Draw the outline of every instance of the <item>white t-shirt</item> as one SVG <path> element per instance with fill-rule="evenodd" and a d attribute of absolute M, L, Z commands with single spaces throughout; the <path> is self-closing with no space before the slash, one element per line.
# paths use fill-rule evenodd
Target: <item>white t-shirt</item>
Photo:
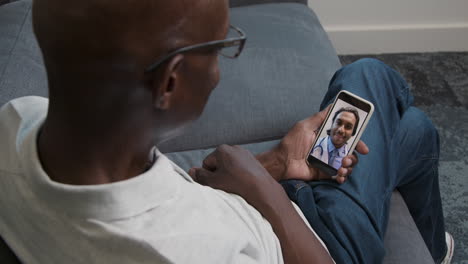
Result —
<path fill-rule="evenodd" d="M 197 184 L 181 169 L 159 152 L 155 164 L 146 172 L 131 179 L 110 184 L 79 186 L 63 184 L 52 181 L 42 168 L 37 152 L 37 133 L 45 118 L 47 112 L 48 100 L 40 97 L 25 97 L 11 101 L 0 110 L 0 234 L 17 255 L 23 263 L 240 263 L 263 263 L 268 264 L 283 263 L 280 244 L 270 225 L 259 212 L 238 196 Z"/>

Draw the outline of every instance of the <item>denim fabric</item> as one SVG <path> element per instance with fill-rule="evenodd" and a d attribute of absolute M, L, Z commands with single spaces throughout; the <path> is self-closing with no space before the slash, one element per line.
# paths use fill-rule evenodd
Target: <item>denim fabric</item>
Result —
<path fill-rule="evenodd" d="M 389 216 L 389 208 L 392 191 L 397 188 L 402 195 L 415 222 L 435 262 L 439 263 L 446 253 L 444 230 L 444 222 L 438 180 L 439 137 L 437 131 L 424 113 L 412 106 L 413 98 L 406 83 L 398 73 L 378 60 L 362 59 L 337 71 L 330 83 L 329 89 L 321 105 L 322 109 L 331 103 L 340 90 L 348 90 L 372 102 L 375 107 L 375 111 L 361 139 L 370 147 L 370 153 L 365 156 L 359 156 L 359 164 L 353 169 L 353 173 L 345 183 L 341 185 L 331 181 L 305 182 L 294 180 L 281 182 L 291 200 L 298 204 L 311 225 L 327 245 L 331 254 L 337 263 L 381 263 L 385 253 L 383 242 Z"/>

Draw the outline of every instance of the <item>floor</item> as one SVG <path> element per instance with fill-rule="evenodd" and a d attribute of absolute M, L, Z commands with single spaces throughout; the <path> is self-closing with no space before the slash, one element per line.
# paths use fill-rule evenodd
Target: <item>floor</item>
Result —
<path fill-rule="evenodd" d="M 368 55 L 354 55 L 340 56 L 343 66 L 363 57 L 376 58 L 390 65 L 402 74 L 410 85 L 415 98 L 415 105 L 427 113 L 439 131 L 441 142 L 441 148 L 439 174 L 439 178 L 446 225 L 446 230 L 454 236 L 455 242 L 455 253 L 451 263 L 468 263 L 468 52 L 461 52 L 457 53 L 423 53 Z"/>

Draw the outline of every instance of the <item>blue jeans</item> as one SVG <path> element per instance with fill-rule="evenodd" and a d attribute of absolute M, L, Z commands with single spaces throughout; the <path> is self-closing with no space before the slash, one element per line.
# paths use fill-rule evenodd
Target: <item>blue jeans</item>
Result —
<path fill-rule="evenodd" d="M 346 182 L 341 185 L 331 181 L 306 182 L 295 180 L 282 181 L 282 184 L 289 197 L 300 207 L 310 224 L 327 245 L 332 256 L 337 263 L 381 263 L 384 255 L 384 236 L 388 222 L 390 199 L 394 189 L 398 189 L 403 197 L 416 224 L 435 262 L 439 263 L 446 254 L 444 223 L 438 179 L 439 138 L 436 129 L 424 113 L 412 106 L 413 98 L 406 83 L 398 73 L 380 61 L 371 59 L 363 59 L 340 69 L 332 79 L 327 93 L 321 104 L 321 110 L 331 103 L 340 90 L 348 90 L 372 102 L 375 107 L 375 111 L 361 139 L 369 146 L 370 152 L 367 156 L 359 156 L 359 162 Z"/>

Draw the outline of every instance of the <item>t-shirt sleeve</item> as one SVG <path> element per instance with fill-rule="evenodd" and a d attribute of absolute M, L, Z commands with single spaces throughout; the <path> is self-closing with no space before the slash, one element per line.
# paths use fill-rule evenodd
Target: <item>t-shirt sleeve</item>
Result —
<path fill-rule="evenodd" d="M 239 249 L 236 257 L 234 263 L 255 263 L 282 264 L 283 262 L 283 258 L 280 243 L 269 222 L 253 207 L 242 198 L 240 196 L 223 192 L 218 192 L 229 205 L 234 213 L 237 217 L 237 223 L 233 222 L 233 224 L 238 226 L 238 230 L 243 230 L 244 233 L 242 243 Z"/>
<path fill-rule="evenodd" d="M 237 199 L 239 209 L 237 209 L 239 215 L 241 215 L 245 222 L 250 228 L 251 232 L 255 235 L 263 253 L 266 255 L 267 261 L 266 263 L 283 263 L 283 257 L 280 243 L 269 222 L 254 208 L 238 195 L 227 194 Z M 308 222 L 301 210 L 292 200 L 291 203 L 301 218 L 319 241 L 328 253 L 327 247 Z M 243 258 L 250 256 L 248 253 L 246 256 L 239 256 Z M 253 263 L 259 263 L 258 261 Z"/>
<path fill-rule="evenodd" d="M 246 259 L 251 258 L 253 262 L 251 263 L 283 263 L 283 257 L 280 243 L 270 224 L 258 211 L 239 196 L 236 195 L 223 193 L 231 206 L 243 222 L 255 239 L 254 243 L 250 243 L 256 248 L 250 248 L 247 246 L 240 251 L 238 258 L 241 259 Z M 326 246 L 310 225 L 300 209 L 295 203 L 291 202 L 296 211 L 324 248 L 328 251 Z"/>
<path fill-rule="evenodd" d="M 284 263 L 278 261 L 278 256 L 274 256 L 273 252 L 270 250 L 271 255 L 266 255 L 267 252 L 262 251 L 258 245 L 254 245 L 241 238 L 235 238 L 224 235 L 214 234 L 185 235 L 165 238 L 157 242 L 159 252 L 173 263 L 204 263 L 243 264 L 271 264 Z"/>

